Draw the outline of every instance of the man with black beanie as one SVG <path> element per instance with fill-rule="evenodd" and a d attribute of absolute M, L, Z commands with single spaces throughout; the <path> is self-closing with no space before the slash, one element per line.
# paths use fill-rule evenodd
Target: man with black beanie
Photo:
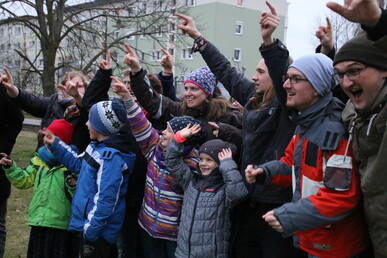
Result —
<path fill-rule="evenodd" d="M 21 111 L 13 102 L 9 100 L 5 88 L 1 83 L 0 88 L 0 108 L 1 112 L 0 121 L 0 153 L 5 153 L 8 155 L 10 155 L 17 136 L 21 130 L 24 117 Z M 7 203 L 7 199 L 9 198 L 11 190 L 10 183 L 6 177 L 4 172 L 0 165 L 0 258 L 2 258 L 4 254 L 5 249 L 6 233 L 6 223 Z"/>
<path fill-rule="evenodd" d="M 387 54 L 379 48 L 363 34 L 360 34 L 343 45 L 335 57 L 334 64 L 341 86 L 350 99 L 343 112 L 343 119 L 353 140 L 353 148 L 355 153 L 355 157 L 361 178 L 361 188 L 364 195 L 364 209 L 369 231 L 373 244 L 376 257 L 387 257 L 387 189 L 385 183 L 387 180 L 387 129 L 386 125 L 387 117 Z"/>

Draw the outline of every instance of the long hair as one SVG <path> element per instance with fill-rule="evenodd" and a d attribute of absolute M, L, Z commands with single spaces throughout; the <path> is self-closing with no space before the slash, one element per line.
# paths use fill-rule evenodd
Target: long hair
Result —
<path fill-rule="evenodd" d="M 207 121 L 217 121 L 219 117 L 220 117 L 227 113 L 232 109 L 234 108 L 228 99 L 227 99 L 223 96 L 218 96 L 211 98 L 212 97 L 207 97 L 199 108 L 189 108 L 184 100 L 183 99 L 182 110 L 182 115 L 190 115 L 192 111 L 193 110 L 197 110 L 201 112 L 204 116 Z"/>
<path fill-rule="evenodd" d="M 250 99 L 251 103 L 252 101 L 252 106 L 254 107 L 256 111 L 259 111 L 265 106 L 272 100 L 273 100 L 275 96 L 275 92 L 274 87 L 272 84 L 263 94 L 256 94 L 252 97 Z"/>

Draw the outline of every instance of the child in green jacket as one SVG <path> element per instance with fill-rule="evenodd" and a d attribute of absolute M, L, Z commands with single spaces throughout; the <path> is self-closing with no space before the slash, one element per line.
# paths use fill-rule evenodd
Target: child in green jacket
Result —
<path fill-rule="evenodd" d="M 76 239 L 74 233 L 68 231 L 68 225 L 71 214 L 71 200 L 72 194 L 75 189 L 74 177 L 70 171 L 62 165 L 57 162 L 54 156 L 47 150 L 45 146 L 42 146 L 31 160 L 31 164 L 24 169 L 21 168 L 5 154 L 1 153 L 2 157 L 0 163 L 3 167 L 7 177 L 12 185 L 20 189 L 26 189 L 34 187 L 32 199 L 29 206 L 28 217 L 28 223 L 31 227 L 27 257 L 41 258 L 58 257 L 78 257 L 75 252 L 76 248 L 71 248 Z M 73 125 L 63 119 L 57 119 L 47 128 L 66 143 L 70 143 L 73 133 Z"/>

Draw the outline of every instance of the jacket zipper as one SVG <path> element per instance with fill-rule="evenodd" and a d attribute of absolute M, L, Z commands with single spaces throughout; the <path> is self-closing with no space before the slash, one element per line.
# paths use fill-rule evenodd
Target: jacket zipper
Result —
<path fill-rule="evenodd" d="M 191 224 L 189 229 L 188 244 L 188 257 L 190 257 L 191 247 L 191 243 L 192 230 L 194 222 L 198 200 L 200 195 L 200 191 L 206 180 L 203 180 L 202 184 L 197 188 L 198 192 L 195 200 L 194 207 L 192 215 L 193 215 L 192 217 Z"/>

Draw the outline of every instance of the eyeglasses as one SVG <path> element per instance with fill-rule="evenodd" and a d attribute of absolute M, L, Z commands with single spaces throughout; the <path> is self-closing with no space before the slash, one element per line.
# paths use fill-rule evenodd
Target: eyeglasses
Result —
<path fill-rule="evenodd" d="M 308 81 L 308 79 L 296 77 L 288 77 L 287 75 L 283 75 L 285 76 L 282 76 L 282 81 L 284 82 L 288 80 L 288 78 L 291 84 L 296 84 L 300 82 L 301 81 Z"/>
<path fill-rule="evenodd" d="M 343 73 L 336 72 L 336 74 L 338 78 L 340 83 L 343 81 L 345 75 L 349 80 L 353 81 L 357 79 L 362 71 L 368 67 L 369 66 L 363 66 L 365 67 L 355 69 L 351 69 Z"/>

